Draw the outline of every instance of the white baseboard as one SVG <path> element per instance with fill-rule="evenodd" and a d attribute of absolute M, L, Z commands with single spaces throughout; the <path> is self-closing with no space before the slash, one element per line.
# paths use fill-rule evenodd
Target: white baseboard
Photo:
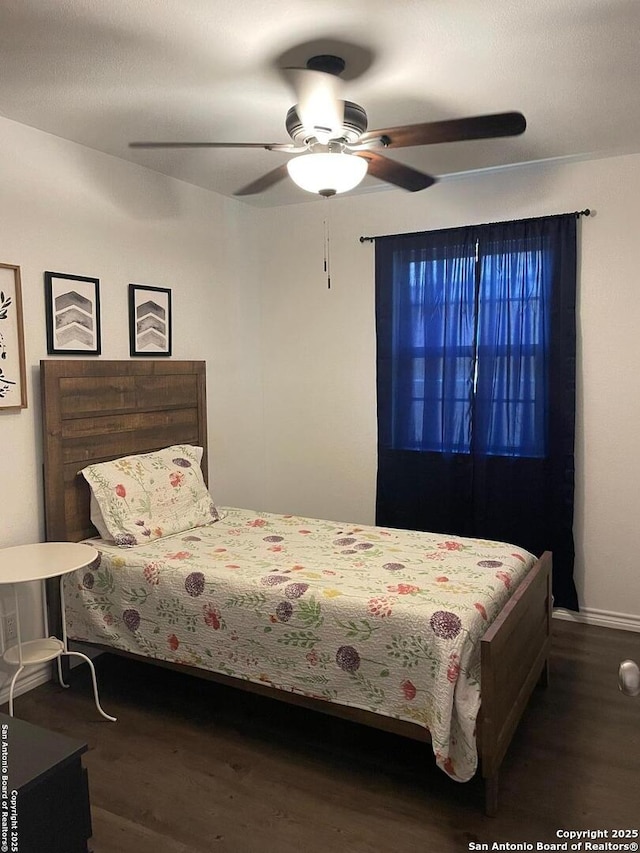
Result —
<path fill-rule="evenodd" d="M 23 694 L 45 683 L 51 679 L 52 675 L 51 663 L 45 663 L 45 664 L 29 667 L 16 682 L 14 690 L 14 698 Z M 0 690 L 0 705 L 9 702 L 9 693 L 10 681 L 13 673 L 5 673 L 7 679 Z"/>
<path fill-rule="evenodd" d="M 597 626 L 636 632 L 640 632 L 640 616 L 629 614 L 623 614 L 592 608 L 584 608 L 578 613 L 559 608 L 553 611 L 554 618 Z"/>

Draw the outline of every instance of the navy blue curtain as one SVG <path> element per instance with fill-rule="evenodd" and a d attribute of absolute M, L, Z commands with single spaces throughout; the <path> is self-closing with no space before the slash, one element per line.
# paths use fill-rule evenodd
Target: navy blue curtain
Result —
<path fill-rule="evenodd" d="M 535 553 L 554 551 L 554 605 L 579 609 L 573 577 L 574 549 L 573 530 L 575 387 L 576 216 L 568 215 L 376 239 L 376 287 L 378 430 L 377 524 L 502 540 L 522 546 Z"/>

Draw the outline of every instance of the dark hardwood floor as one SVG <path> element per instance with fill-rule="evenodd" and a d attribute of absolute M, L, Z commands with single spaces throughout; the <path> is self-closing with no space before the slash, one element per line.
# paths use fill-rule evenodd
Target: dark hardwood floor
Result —
<path fill-rule="evenodd" d="M 622 696 L 617 687 L 617 669 L 622 658 L 640 659 L 640 635 L 555 620 L 550 687 L 536 691 L 502 768 L 499 817 L 487 818 L 483 813 L 483 789 L 479 780 L 457 785 L 435 767 L 430 747 L 168 671 L 106 655 L 96 661 L 103 708 L 119 717 L 116 724 L 105 721 L 96 713 L 86 665 L 74 670 L 69 691 L 51 682 L 15 700 L 15 716 L 86 741 L 92 808 L 94 853 L 328 853 L 397 853 L 466 851 L 476 843 L 558 842 L 557 830 L 640 828 L 640 700 Z"/>

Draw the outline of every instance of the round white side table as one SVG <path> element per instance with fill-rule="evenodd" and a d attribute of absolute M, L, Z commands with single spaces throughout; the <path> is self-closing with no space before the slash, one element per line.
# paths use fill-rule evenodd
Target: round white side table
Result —
<path fill-rule="evenodd" d="M 57 660 L 58 676 L 61 686 L 68 687 L 62 676 L 61 659 L 62 655 L 79 657 L 90 666 L 95 703 L 100 715 L 113 722 L 117 719 L 105 713 L 100 704 L 94 665 L 89 657 L 79 652 L 69 650 L 66 625 L 63 581 L 65 575 L 89 565 L 97 558 L 98 552 L 92 547 L 81 543 L 59 542 L 45 542 L 16 546 L 0 549 L 0 584 L 9 584 L 13 587 L 17 633 L 17 643 L 4 652 L 3 658 L 8 664 L 19 667 L 11 679 L 9 695 L 9 714 L 13 717 L 13 696 L 16 679 L 26 666 Z M 60 577 L 60 587 L 62 630 L 63 638 L 49 637 L 22 642 L 21 633 L 17 584 L 45 580 Z M 43 610 L 45 634 L 49 633 L 45 599 Z"/>

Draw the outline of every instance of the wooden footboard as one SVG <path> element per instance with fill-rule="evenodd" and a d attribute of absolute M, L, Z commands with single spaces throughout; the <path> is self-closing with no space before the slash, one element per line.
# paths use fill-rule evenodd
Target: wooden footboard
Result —
<path fill-rule="evenodd" d="M 485 811 L 494 816 L 497 810 L 498 771 L 513 735 L 531 694 L 540 679 L 547 680 L 551 637 L 552 597 L 551 590 L 552 554 L 546 551 L 520 585 L 481 641 L 481 690 L 482 702 L 478 730 L 478 745 L 482 774 L 485 780 L 486 796 Z"/>

